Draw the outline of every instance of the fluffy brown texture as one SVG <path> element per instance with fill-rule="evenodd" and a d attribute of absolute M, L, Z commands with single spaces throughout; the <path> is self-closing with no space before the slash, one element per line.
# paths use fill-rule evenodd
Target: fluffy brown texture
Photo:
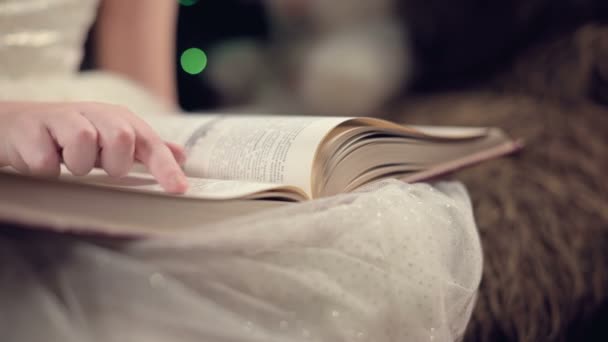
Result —
<path fill-rule="evenodd" d="M 411 97 L 393 119 L 409 123 L 499 126 L 514 136 L 527 139 L 527 148 L 516 156 L 486 163 L 454 175 L 467 185 L 473 198 L 484 251 L 485 265 L 479 300 L 466 336 L 465 341 L 603 341 L 608 340 L 607 310 L 608 288 L 608 192 L 608 108 L 601 105 L 608 102 L 608 29 L 591 25 L 528 50 L 507 71 L 490 82 L 466 91 Z"/>

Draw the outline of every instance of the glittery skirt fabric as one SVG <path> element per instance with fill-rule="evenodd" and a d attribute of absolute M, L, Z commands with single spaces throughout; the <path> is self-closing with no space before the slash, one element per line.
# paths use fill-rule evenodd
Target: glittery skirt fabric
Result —
<path fill-rule="evenodd" d="M 210 341 L 455 341 L 461 336 L 469 320 L 481 278 L 482 264 L 481 248 L 467 192 L 460 183 L 421 184 L 411 185 L 395 181 L 385 181 L 362 191 L 273 210 L 215 225 L 204 225 L 186 239 L 112 241 L 38 233 L 28 233 L 18 229 L 0 236 L 0 341 L 146 341 Z"/>
<path fill-rule="evenodd" d="M 0 78 L 8 78 L 13 79 L 31 75 L 36 76 L 51 74 L 69 74 L 77 71 L 82 57 L 82 48 L 88 29 L 93 21 L 97 7 L 97 0 L 0 0 Z"/>
<path fill-rule="evenodd" d="M 24 77 L 13 79 L 0 78 L 0 101 L 89 101 L 107 103 L 126 106 L 134 112 L 140 115 L 159 113 L 176 112 L 176 108 L 169 108 L 156 98 L 133 82 L 121 76 L 105 72 L 93 72 L 77 73 L 61 75 L 44 75 Z"/>

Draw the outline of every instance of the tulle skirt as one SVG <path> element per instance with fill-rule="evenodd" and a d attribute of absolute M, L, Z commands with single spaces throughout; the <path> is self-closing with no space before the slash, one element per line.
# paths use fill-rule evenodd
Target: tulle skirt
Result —
<path fill-rule="evenodd" d="M 213 225 L 203 223 L 188 238 L 153 240 L 114 240 L 5 229 L 0 237 L 0 341 L 188 341 L 452 341 L 460 338 L 470 318 L 481 276 L 482 264 L 481 249 L 469 199 L 463 185 L 452 183 L 408 185 L 397 181 L 385 181 L 358 192 L 295 205 Z"/>

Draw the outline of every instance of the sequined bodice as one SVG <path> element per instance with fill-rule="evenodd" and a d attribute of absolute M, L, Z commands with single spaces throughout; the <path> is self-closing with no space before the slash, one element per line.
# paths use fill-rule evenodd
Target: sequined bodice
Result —
<path fill-rule="evenodd" d="M 97 7 L 97 0 L 0 0 L 0 78 L 19 78 L 49 74 L 69 74 L 77 71 L 81 60 L 83 43 L 96 11 Z"/>

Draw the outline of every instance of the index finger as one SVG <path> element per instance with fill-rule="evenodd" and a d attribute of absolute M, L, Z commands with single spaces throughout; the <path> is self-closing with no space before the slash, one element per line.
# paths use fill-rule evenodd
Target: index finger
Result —
<path fill-rule="evenodd" d="M 176 193 L 184 193 L 188 187 L 187 179 L 174 154 L 169 148 L 146 123 L 136 118 L 131 121 L 136 133 L 135 151 L 134 155 L 135 159 L 145 165 L 149 171 L 167 192 Z"/>

